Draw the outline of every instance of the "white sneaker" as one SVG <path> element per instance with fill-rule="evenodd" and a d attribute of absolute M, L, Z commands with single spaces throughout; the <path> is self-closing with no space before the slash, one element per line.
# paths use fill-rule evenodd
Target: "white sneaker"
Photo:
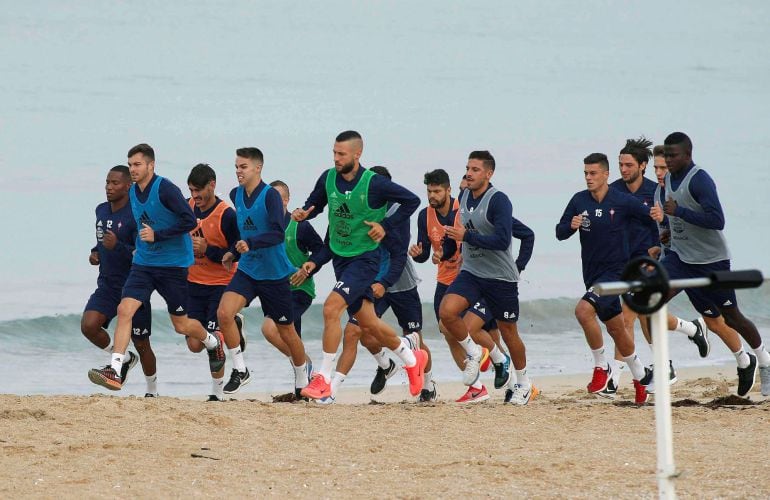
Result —
<path fill-rule="evenodd" d="M 519 384 L 515 384 L 510 399 L 510 403 L 517 405 L 527 405 L 529 401 L 535 398 L 539 394 L 539 390 L 533 385 L 524 386 Z"/>
<path fill-rule="evenodd" d="M 761 386 L 761 394 L 764 396 L 770 396 L 770 365 L 765 367 L 759 367 L 759 371 Z"/>
<path fill-rule="evenodd" d="M 478 350 L 480 351 L 479 355 L 471 357 L 472 356 L 468 356 L 465 361 L 465 367 L 463 371 L 463 384 L 467 386 L 471 386 L 477 381 L 479 377 L 481 357 L 481 348 Z"/>
<path fill-rule="evenodd" d="M 320 399 L 312 400 L 313 401 L 317 404 L 322 405 L 329 405 L 334 404 L 336 400 L 334 396 L 328 396 Z"/>

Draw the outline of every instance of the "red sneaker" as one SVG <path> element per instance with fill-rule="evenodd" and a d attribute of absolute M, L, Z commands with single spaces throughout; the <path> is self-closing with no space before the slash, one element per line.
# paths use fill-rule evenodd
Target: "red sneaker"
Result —
<path fill-rule="evenodd" d="M 470 386 L 467 391 L 463 396 L 456 400 L 457 403 L 473 403 L 482 402 L 488 400 L 490 397 L 486 388 L 483 384 L 480 389 L 476 389 Z"/>
<path fill-rule="evenodd" d="M 635 403 L 639 405 L 645 404 L 648 401 L 649 395 L 646 390 L 646 387 L 637 380 L 633 380 L 633 384 L 635 389 Z"/>
<path fill-rule="evenodd" d="M 409 388 L 411 396 L 419 396 L 424 385 L 424 369 L 428 360 L 428 356 L 426 351 L 421 349 L 415 349 L 413 352 L 417 361 L 415 365 L 411 367 L 404 367 L 409 380 Z"/>
<path fill-rule="evenodd" d="M 312 399 L 322 399 L 331 395 L 331 386 L 320 373 L 314 373 L 309 384 L 301 390 L 300 395 Z"/>
<path fill-rule="evenodd" d="M 480 371 L 487 372 L 492 364 L 488 349 L 482 346 L 482 355 L 480 363 Z"/>
<path fill-rule="evenodd" d="M 598 393 L 604 390 L 607 386 L 608 382 L 610 379 L 610 370 L 599 367 L 595 367 L 593 373 L 592 381 L 588 384 L 587 389 L 589 393 Z"/>

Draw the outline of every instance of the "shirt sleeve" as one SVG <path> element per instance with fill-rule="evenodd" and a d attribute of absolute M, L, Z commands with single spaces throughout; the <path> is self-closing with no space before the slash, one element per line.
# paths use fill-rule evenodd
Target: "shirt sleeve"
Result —
<path fill-rule="evenodd" d="M 329 233 L 327 229 L 323 242 L 323 246 L 316 252 L 315 252 L 309 257 L 309 261 L 313 262 L 316 266 L 313 273 L 314 275 L 324 265 L 331 261 L 333 256 L 329 246 Z"/>
<path fill-rule="evenodd" d="M 483 235 L 473 232 L 466 232 L 463 241 L 473 246 L 493 250 L 505 250 L 509 247 L 512 237 L 512 229 L 511 225 L 512 211 L 512 206 L 508 197 L 503 193 L 498 191 L 494 193 L 488 205 L 487 212 L 487 218 L 494 227 L 494 233 L 490 235 Z"/>
<path fill-rule="evenodd" d="M 725 223 L 724 215 L 714 181 L 705 171 L 700 170 L 692 176 L 689 185 L 689 191 L 693 198 L 702 208 L 704 212 L 698 212 L 681 206 L 677 206 L 674 215 L 691 224 L 708 229 L 719 230 L 724 229 Z"/>
<path fill-rule="evenodd" d="M 658 227 L 656 222 L 650 215 L 650 208 L 642 203 L 639 199 L 629 195 L 625 197 L 628 201 L 631 216 L 638 220 L 645 228 L 648 236 L 645 244 L 645 248 L 649 249 L 659 244 L 660 240 L 659 241 Z"/>
<path fill-rule="evenodd" d="M 400 185 L 395 183 L 383 176 L 376 175 L 371 178 L 369 186 L 369 202 L 371 207 L 381 207 L 390 202 L 400 204 L 399 208 L 389 217 L 380 222 L 386 233 L 391 231 L 395 227 L 404 222 L 409 220 L 409 217 L 419 208 L 420 200 L 415 194 Z"/>
<path fill-rule="evenodd" d="M 578 214 L 575 204 L 575 197 L 573 196 L 566 207 L 561 217 L 559 222 L 556 226 L 556 238 L 561 241 L 570 237 L 577 231 L 571 228 L 571 221 L 574 216 Z"/>
<path fill-rule="evenodd" d="M 266 209 L 268 216 L 268 225 L 267 230 L 256 236 L 253 236 L 246 239 L 249 249 L 264 248 L 274 246 L 284 242 L 285 236 L 285 222 L 283 202 L 277 190 L 265 185 L 264 189 L 268 189 L 265 198 Z"/>
<path fill-rule="evenodd" d="M 387 272 L 379 281 L 386 289 L 390 287 L 398 281 L 404 269 L 408 254 L 408 243 L 410 238 L 408 221 L 398 226 L 392 231 L 388 233 L 382 243 L 390 256 L 390 264 Z"/>
<path fill-rule="evenodd" d="M 417 235 L 417 242 L 422 245 L 422 253 L 412 258 L 415 262 L 422 263 L 427 261 L 431 254 L 431 243 L 428 236 L 427 229 L 427 207 L 419 212 L 417 223 L 418 232 Z"/>
<path fill-rule="evenodd" d="M 302 208 L 305 210 L 312 206 L 314 207 L 313 211 L 308 214 L 307 220 L 311 219 L 322 213 L 328 202 L 325 183 L 328 174 L 328 170 L 322 173 Z"/>
<path fill-rule="evenodd" d="M 512 237 L 520 240 L 520 244 L 518 256 L 516 260 L 516 264 L 517 268 L 520 272 L 524 270 L 531 258 L 533 250 L 535 238 L 534 232 L 526 225 L 514 217 L 512 217 Z"/>
<path fill-rule="evenodd" d="M 189 232 L 195 228 L 197 224 L 194 214 L 189 204 L 185 199 L 178 187 L 163 177 L 159 186 L 158 191 L 159 198 L 163 206 L 178 216 L 178 220 L 174 225 L 168 228 L 154 232 L 156 241 L 163 241 Z"/>
<path fill-rule="evenodd" d="M 298 222 L 297 231 L 297 244 L 301 251 L 306 252 L 312 255 L 320 251 L 324 247 L 324 242 L 310 223 L 306 221 Z"/>

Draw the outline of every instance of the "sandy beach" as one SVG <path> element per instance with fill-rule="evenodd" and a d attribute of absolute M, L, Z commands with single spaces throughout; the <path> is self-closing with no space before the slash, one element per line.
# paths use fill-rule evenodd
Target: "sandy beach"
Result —
<path fill-rule="evenodd" d="M 273 403 L 270 394 L 246 394 L 225 403 L 206 403 L 193 399 L 96 396 L 0 396 L 0 498 L 186 497 L 190 496 L 243 498 L 270 496 L 348 498 L 365 496 L 392 498 L 467 497 L 652 497 L 657 495 L 654 406 L 635 407 L 630 381 L 625 378 L 617 401 L 611 402 L 585 394 L 587 375 L 543 377 L 535 380 L 543 393 L 526 408 L 502 404 L 502 391 L 494 391 L 489 402 L 466 406 L 448 402 L 462 392 L 460 384 L 440 384 L 441 403 L 419 404 L 410 401 L 405 387 L 397 383 L 387 389 L 377 405 L 371 403 L 367 389 L 344 387 L 337 404 L 328 407 L 307 403 Z M 730 396 L 735 381 L 734 366 L 679 370 L 680 381 L 672 387 L 675 460 L 681 474 L 675 485 L 682 498 L 703 497 L 767 498 L 770 494 L 768 451 L 770 447 L 770 401 L 764 401 L 756 385 L 749 401 Z"/>

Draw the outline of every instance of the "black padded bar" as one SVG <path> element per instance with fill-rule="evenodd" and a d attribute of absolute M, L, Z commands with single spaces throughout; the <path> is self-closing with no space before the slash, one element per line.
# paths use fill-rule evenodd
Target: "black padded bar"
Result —
<path fill-rule="evenodd" d="M 763 284 L 764 279 L 762 273 L 758 270 L 742 270 L 738 271 L 716 271 L 710 274 L 710 278 L 712 282 L 710 288 L 731 289 L 756 288 Z"/>

